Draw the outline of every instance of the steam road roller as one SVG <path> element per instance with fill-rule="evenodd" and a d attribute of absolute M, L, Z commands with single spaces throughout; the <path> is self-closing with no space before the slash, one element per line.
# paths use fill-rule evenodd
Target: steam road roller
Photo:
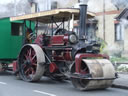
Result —
<path fill-rule="evenodd" d="M 42 76 L 46 76 L 54 80 L 63 80 L 70 79 L 75 88 L 82 90 L 104 89 L 109 87 L 111 86 L 113 81 L 116 77 L 114 68 L 107 55 L 100 54 L 100 44 L 95 41 L 90 41 L 85 37 L 87 37 L 86 26 L 86 22 L 87 18 L 89 18 L 94 17 L 92 13 L 87 12 L 87 5 L 80 5 L 80 9 L 56 9 L 37 13 L 24 15 L 25 16 L 11 17 L 10 20 L 13 21 L 18 20 L 22 20 L 27 21 L 25 20 L 35 21 L 37 22 L 35 30 L 36 29 L 38 28 L 38 22 L 40 22 L 44 24 L 48 24 L 47 28 L 44 31 L 42 27 L 42 34 L 38 35 L 38 31 L 33 34 L 31 34 L 30 38 L 32 42 L 25 43 L 21 50 L 17 60 L 17 64 L 15 64 L 16 71 L 22 80 L 30 82 L 39 81 Z M 75 21 L 75 20 L 79 21 L 79 31 L 75 32 L 69 28 L 66 29 L 65 26 L 70 25 L 69 27 L 73 25 L 67 21 Z"/>

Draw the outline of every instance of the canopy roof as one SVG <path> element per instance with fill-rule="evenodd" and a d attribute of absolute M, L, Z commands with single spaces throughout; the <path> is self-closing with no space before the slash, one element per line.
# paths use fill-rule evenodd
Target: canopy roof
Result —
<path fill-rule="evenodd" d="M 38 21 L 44 23 L 51 23 L 52 22 L 51 18 L 54 17 L 54 22 L 61 22 L 63 17 L 64 18 L 66 22 L 73 13 L 74 15 L 74 19 L 77 20 L 79 19 L 79 9 L 75 9 L 73 8 L 71 9 L 57 9 L 46 11 L 44 11 L 36 13 L 23 15 L 22 16 L 10 17 L 10 21 L 21 20 L 27 20 Z M 90 18 L 94 17 L 96 15 L 90 12 L 87 12 L 87 17 Z"/>

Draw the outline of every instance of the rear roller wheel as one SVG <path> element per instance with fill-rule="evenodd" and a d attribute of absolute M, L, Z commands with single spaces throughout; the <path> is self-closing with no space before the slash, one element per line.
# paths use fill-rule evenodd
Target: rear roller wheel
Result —
<path fill-rule="evenodd" d="M 44 72 L 44 68 L 45 58 L 43 50 L 37 45 L 33 44 L 27 44 L 29 45 L 25 45 L 22 49 L 19 55 L 18 63 L 19 67 L 19 73 L 21 78 L 25 81 L 38 81 L 42 76 Z"/>
<path fill-rule="evenodd" d="M 113 66 L 110 61 L 105 59 L 101 59 L 89 60 L 83 59 L 81 65 L 80 74 L 79 76 L 81 77 L 77 77 L 77 73 L 75 78 L 75 76 L 73 77 L 72 75 L 71 79 L 72 83 L 73 83 L 74 87 L 80 90 L 90 90 L 99 89 L 103 89 L 107 88 L 111 86 L 113 81 L 115 77 L 115 71 Z M 71 70 L 71 72 L 75 74 L 75 63 Z"/>

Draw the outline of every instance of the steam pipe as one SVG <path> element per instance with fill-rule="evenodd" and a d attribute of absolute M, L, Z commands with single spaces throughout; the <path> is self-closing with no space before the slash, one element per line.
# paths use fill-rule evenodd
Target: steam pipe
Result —
<path fill-rule="evenodd" d="M 80 7 L 80 13 L 79 26 L 79 40 L 83 41 L 87 38 L 84 37 L 87 35 L 86 25 L 87 13 L 87 5 L 83 4 L 81 4 Z"/>

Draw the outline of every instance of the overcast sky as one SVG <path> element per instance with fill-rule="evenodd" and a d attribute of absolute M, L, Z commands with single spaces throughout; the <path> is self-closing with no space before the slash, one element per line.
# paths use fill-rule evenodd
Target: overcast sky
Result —
<path fill-rule="evenodd" d="M 23 1 L 21 0 L 0 0 L 0 4 L 2 4 L 13 3 L 17 1 L 18 2 L 19 1 Z"/>
<path fill-rule="evenodd" d="M 30 13 L 30 3 L 29 5 L 28 0 L 0 0 L 0 17 L 7 16 L 19 15 L 24 14 Z M 127 5 L 128 5 L 128 0 L 105 0 L 106 4 L 105 8 L 106 10 L 106 11 L 110 9 L 113 10 L 111 9 L 115 10 L 117 8 L 111 3 L 115 3 L 114 4 L 118 6 L 116 7 L 123 7 Z M 94 12 L 102 12 L 103 10 L 103 0 L 89 0 L 88 5 L 88 10 Z M 39 11 L 42 11 L 46 9 L 47 9 L 51 8 L 47 6 L 51 6 L 50 5 L 49 1 L 50 2 L 53 0 L 33 0 L 36 1 L 38 3 L 38 7 Z M 53 1 L 58 1 L 58 4 L 63 5 L 59 7 L 63 7 L 66 8 L 63 6 L 67 5 L 72 1 L 73 3 L 73 0 L 55 0 Z"/>
<path fill-rule="evenodd" d="M 14 0 L 0 0 L 0 4 L 6 4 L 12 2 L 14 2 Z"/>

